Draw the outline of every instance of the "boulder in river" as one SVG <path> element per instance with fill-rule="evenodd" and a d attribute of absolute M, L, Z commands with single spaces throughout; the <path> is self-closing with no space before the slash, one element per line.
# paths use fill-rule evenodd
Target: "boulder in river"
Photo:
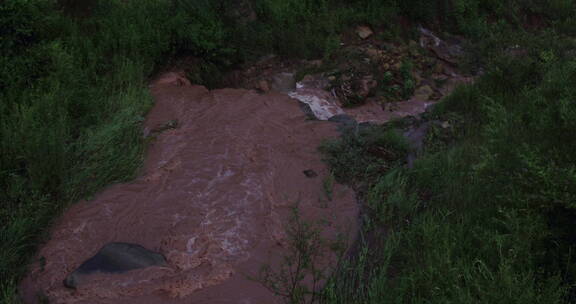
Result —
<path fill-rule="evenodd" d="M 163 255 L 149 250 L 139 245 L 128 243 L 114 242 L 107 244 L 100 249 L 98 253 L 84 262 L 64 280 L 64 285 L 69 288 L 76 288 L 82 277 L 88 275 L 99 272 L 110 273 L 121 273 L 131 270 L 154 266 L 166 265 L 166 260 Z"/>

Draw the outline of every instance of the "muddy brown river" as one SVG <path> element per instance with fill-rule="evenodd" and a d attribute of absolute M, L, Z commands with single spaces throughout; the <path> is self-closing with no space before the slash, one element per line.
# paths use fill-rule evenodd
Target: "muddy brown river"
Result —
<path fill-rule="evenodd" d="M 36 260 L 20 287 L 25 303 L 38 303 L 42 298 L 51 303 L 281 303 L 282 299 L 249 277 L 257 276 L 262 266 L 277 261 L 289 251 L 286 230 L 292 210 L 296 204 L 304 221 L 322 223 L 322 238 L 333 239 L 344 233 L 350 242 L 356 234 L 358 208 L 353 190 L 335 183 L 331 192 L 332 199 L 328 200 L 324 182 L 329 173 L 317 149 L 322 140 L 337 136 L 336 125 L 331 122 L 307 120 L 297 101 L 284 94 L 272 93 L 261 95 L 249 90 L 227 89 L 209 91 L 203 87 L 191 85 L 176 73 L 168 73 L 152 83 L 151 90 L 156 102 L 145 122 L 146 131 L 156 130 L 168 121 L 178 121 L 177 127 L 164 129 L 149 145 L 141 175 L 133 181 L 110 186 L 89 201 L 82 201 L 70 207 L 51 229 L 49 241 L 39 249 Z M 111 242 L 134 243 L 164 255 L 168 264 L 114 274 L 100 273 L 85 277 L 75 290 L 62 285 L 65 278 L 106 244 Z M 311 169 L 317 176 L 303 173 Z"/>

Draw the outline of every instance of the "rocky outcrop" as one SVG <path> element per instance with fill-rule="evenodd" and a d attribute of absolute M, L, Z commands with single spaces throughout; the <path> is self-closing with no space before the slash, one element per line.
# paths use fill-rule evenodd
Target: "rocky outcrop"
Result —
<path fill-rule="evenodd" d="M 372 30 L 369 26 L 363 25 L 364 26 L 359 26 L 356 28 L 356 32 L 358 36 L 362 39 L 366 39 L 373 35 L 373 31 Z"/>

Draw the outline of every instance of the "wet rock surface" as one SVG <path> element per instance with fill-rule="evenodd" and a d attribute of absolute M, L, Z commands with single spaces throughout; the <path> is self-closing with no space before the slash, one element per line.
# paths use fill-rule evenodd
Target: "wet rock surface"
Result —
<path fill-rule="evenodd" d="M 458 71 L 457 64 L 463 55 L 459 40 L 445 41 L 440 39 L 427 29 L 420 28 L 420 43 L 411 41 L 405 45 L 382 44 L 375 40 L 368 42 L 359 41 L 359 45 L 346 46 L 340 52 L 341 59 L 336 59 L 336 68 L 322 73 L 307 75 L 296 85 L 296 89 L 288 95 L 308 105 L 319 120 L 326 120 L 337 115 L 345 114 L 351 116 L 359 123 L 383 124 L 391 120 L 411 116 L 417 116 L 423 113 L 428 107 L 453 91 L 456 86 L 472 82 L 474 77 L 470 75 L 463 75 Z"/>
<path fill-rule="evenodd" d="M 285 230 L 296 205 L 303 222 L 322 222 L 322 239 L 331 240 L 344 236 L 351 241 L 356 234 L 358 208 L 353 190 L 335 183 L 327 202 L 323 182 L 330 174 L 317 149 L 323 139 L 338 136 L 336 123 L 308 119 L 296 100 L 279 93 L 260 94 L 255 91 L 236 89 L 208 90 L 203 87 L 190 85 L 178 74 L 168 73 L 153 82 L 151 90 L 156 102 L 145 121 L 145 127 L 152 130 L 171 121 L 179 122 L 175 128 L 163 128 L 150 143 L 141 175 L 132 182 L 110 186 L 90 201 L 82 201 L 70 207 L 51 229 L 50 240 L 38 251 L 38 262 L 34 263 L 20 287 L 24 303 L 139 303 L 282 303 L 282 299 L 254 279 L 263 265 L 279 266 L 290 243 Z M 166 264 L 141 268 L 112 266 L 98 258 L 91 258 L 109 242 L 137 244 L 166 258 Z M 127 271 L 119 273 L 99 271 L 81 277 L 81 284 L 71 283 L 76 289 L 65 288 L 63 281 L 73 273 L 81 274 L 94 269 Z M 329 264 L 336 259 L 328 253 L 322 262 Z"/>
<path fill-rule="evenodd" d="M 412 40 L 402 44 L 377 40 L 372 29 L 364 26 L 358 26 L 351 32 L 355 33 L 331 57 L 320 60 L 285 60 L 273 55 L 265 56 L 253 64 L 240 71 L 233 71 L 227 76 L 238 80 L 227 82 L 232 86 L 255 90 L 260 93 L 277 92 L 286 94 L 302 103 L 305 111 L 319 120 L 328 120 L 334 116 L 346 114 L 352 117 L 359 123 L 383 124 L 391 120 L 420 115 L 429 106 L 451 93 L 457 85 L 473 82 L 474 76 L 462 74 L 458 69 L 458 62 L 463 57 L 462 42 L 456 38 L 451 38 L 445 41 L 437 37 L 433 32 L 422 27 L 418 28 L 420 35 L 418 42 Z M 360 33 L 368 36 L 361 38 Z"/>
<path fill-rule="evenodd" d="M 356 32 L 358 36 L 362 39 L 366 39 L 372 35 L 373 33 L 372 29 L 368 26 L 359 26 L 356 28 Z"/>
<path fill-rule="evenodd" d="M 97 254 L 84 262 L 71 274 L 64 280 L 64 285 L 69 288 L 76 288 L 81 282 L 84 277 L 96 273 L 121 273 L 132 270 L 154 266 L 162 266 L 166 265 L 166 259 L 160 254 L 149 250 L 139 245 L 127 243 L 116 242 L 106 244 L 103 248 L 99 250 Z"/>

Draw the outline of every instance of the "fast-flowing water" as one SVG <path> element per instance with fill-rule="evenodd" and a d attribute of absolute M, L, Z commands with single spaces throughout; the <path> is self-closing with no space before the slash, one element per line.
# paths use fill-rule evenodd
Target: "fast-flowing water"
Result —
<path fill-rule="evenodd" d="M 145 121 L 147 133 L 156 136 L 149 147 L 141 175 L 132 182 L 112 185 L 89 201 L 82 201 L 69 208 L 51 229 L 49 241 L 39 249 L 37 259 L 20 287 L 26 303 L 37 303 L 42 297 L 53 303 L 268 303 L 281 302 L 279 297 L 254 280 L 262 266 L 274 260 L 276 264 L 289 251 L 286 230 L 293 207 L 297 205 L 303 220 L 322 223 L 323 238 L 334 239 L 342 232 L 351 239 L 355 236 L 358 209 L 353 191 L 343 186 L 327 182 L 328 171 L 316 149 L 323 139 L 337 136 L 335 123 L 307 120 L 296 100 L 279 93 L 260 95 L 253 91 L 234 89 L 209 91 L 203 87 L 191 85 L 173 72 L 161 77 L 150 86 L 156 103 Z M 86 277 L 76 289 L 65 288 L 62 281 L 81 264 L 109 242 L 124 242 L 138 244 L 166 256 L 167 266 L 157 266 L 116 274 L 97 274 Z M 161 127 L 170 121 L 178 121 L 169 128 Z"/>

